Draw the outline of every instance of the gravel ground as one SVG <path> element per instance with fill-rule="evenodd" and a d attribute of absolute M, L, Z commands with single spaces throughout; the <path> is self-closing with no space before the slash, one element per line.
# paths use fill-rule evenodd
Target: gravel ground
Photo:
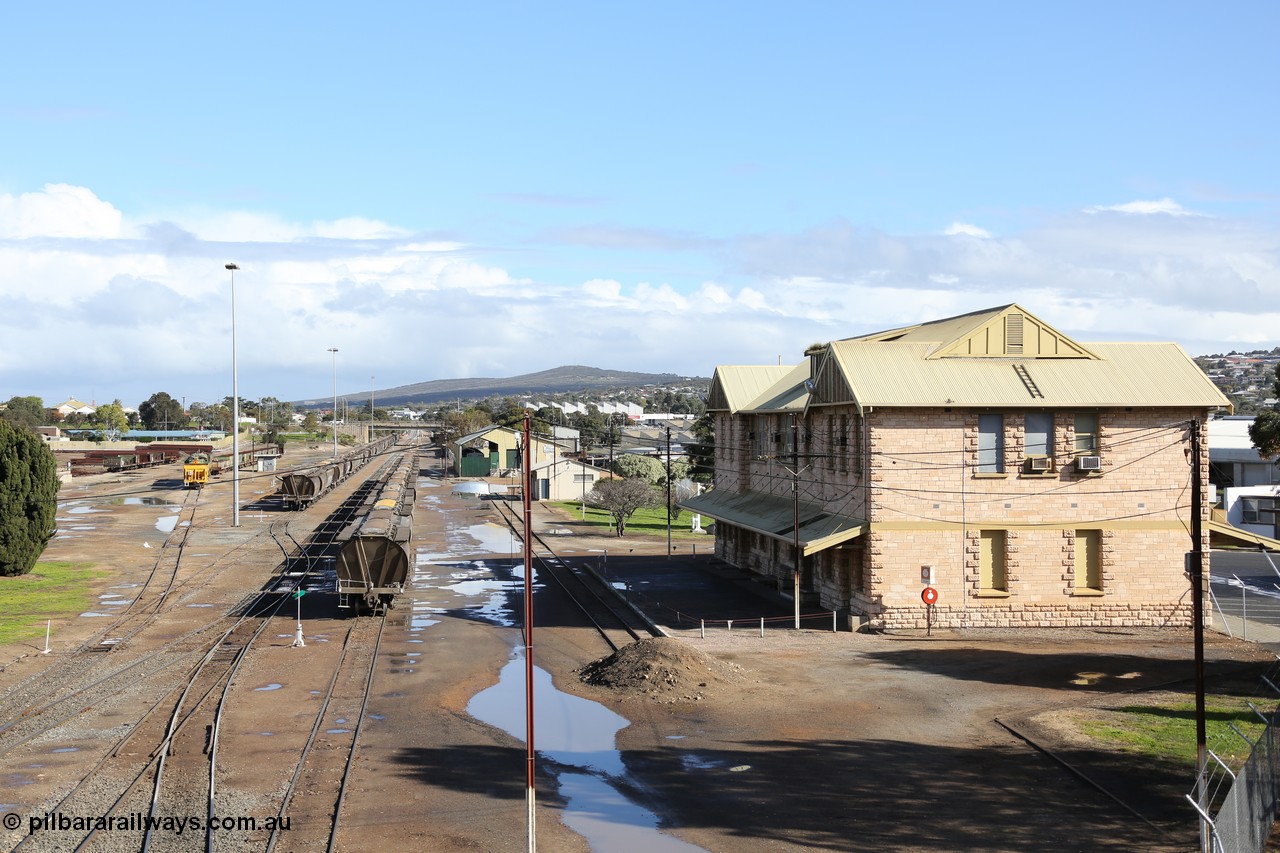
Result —
<path fill-rule="evenodd" d="M 540 609 L 536 659 L 560 690 L 596 701 L 631 721 L 617 736 L 628 794 L 655 814 L 668 835 L 711 851 L 889 850 L 1054 851 L 1195 849 L 1195 820 L 1183 798 L 1191 772 L 1102 751 L 1064 726 L 1071 713 L 1157 691 L 1185 692 L 1192 674 L 1189 630 L 934 631 L 933 635 L 859 635 L 810 629 L 699 631 L 673 622 L 669 601 L 651 611 L 655 620 L 676 626 L 672 638 L 644 642 L 614 656 L 564 608 Z M 339 849 L 517 850 L 525 846 L 524 749 L 521 741 L 468 715 L 471 697 L 493 684 L 521 641 L 519 631 L 477 607 L 467 584 L 488 584 L 495 599 L 512 606 L 510 554 L 482 555 L 459 534 L 494 519 L 486 504 L 453 498 L 442 480 L 420 489 L 414 547 L 426 560 L 389 624 L 339 839 Z M 290 649 L 290 622 L 249 661 L 225 741 L 227 808 L 270 810 L 292 768 L 289 756 L 316 718 L 308 707 L 331 673 L 326 638 L 340 638 L 342 622 L 317 609 L 304 613 L 310 651 Z M 0 811 L 37 814 L 78 779 L 156 693 L 120 691 L 113 701 L 96 695 L 83 715 L 48 737 L 0 756 Z M 697 590 L 678 606 L 687 612 L 775 615 L 777 597 L 751 598 L 751 585 L 702 557 L 667 562 L 663 540 L 594 535 L 540 508 L 534 525 L 561 530 L 556 546 L 596 561 L 607 549 L 609 577 L 644 588 L 660 575 L 672 590 Z M 247 549 L 228 534 L 228 520 L 212 500 L 197 522 L 212 525 L 200 553 L 219 568 L 149 635 L 157 647 L 234 605 L 262 582 L 280 555 Z M 155 560 L 157 507 L 119 507 L 78 538 L 54 542 L 49 558 L 94 560 L 113 569 L 94 593 L 140 579 Z M 0 690 L 13 691 L 7 710 L 87 677 L 29 646 L 0 648 Z M 538 846 L 551 851 L 587 851 L 585 840 L 563 824 L 567 803 L 554 768 L 542 766 L 538 778 Z M 1249 677 L 1275 657 L 1247 644 L 1210 634 L 1207 647 L 1210 678 Z M 63 500 L 98 491 L 152 489 L 159 475 L 76 484 Z M 72 649 L 93 634 L 92 618 L 55 627 L 55 649 Z M 1087 784 L 1015 731 L 1092 777 L 1105 791 Z M 84 809 L 104 804 L 111 786 L 101 785 Z M 221 848 L 261 849 L 228 836 Z M 277 692 L 255 692 L 268 682 L 283 685 Z M 242 560 L 218 557 L 234 547 Z"/>

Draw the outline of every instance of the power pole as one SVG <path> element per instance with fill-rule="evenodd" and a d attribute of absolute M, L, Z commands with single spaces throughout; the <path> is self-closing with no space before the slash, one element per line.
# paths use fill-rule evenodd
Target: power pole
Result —
<path fill-rule="evenodd" d="M 532 581 L 533 572 L 531 516 L 531 488 L 532 484 L 531 459 L 531 420 L 527 410 L 523 417 L 522 490 L 524 534 L 523 540 L 524 580 L 524 624 L 526 692 L 526 749 L 527 853 L 536 853 L 536 788 L 535 784 L 536 758 L 534 740 L 533 594 Z"/>
<path fill-rule="evenodd" d="M 1202 540 L 1201 427 L 1199 419 L 1195 418 L 1189 423 L 1191 450 L 1190 458 L 1192 483 L 1191 496 L 1191 532 L 1192 544 L 1189 571 L 1192 587 L 1197 763 L 1197 797 L 1199 809 L 1207 815 L 1208 805 L 1205 774 L 1207 755 L 1204 660 L 1203 561 Z M 1201 848 L 1207 850 L 1209 841 L 1205 821 L 1201 820 Z"/>
<path fill-rule="evenodd" d="M 672 530 L 671 517 L 672 513 L 671 454 L 671 428 L 668 424 L 666 428 L 666 447 L 665 470 L 667 517 L 667 559 L 670 560 L 672 555 Z"/>

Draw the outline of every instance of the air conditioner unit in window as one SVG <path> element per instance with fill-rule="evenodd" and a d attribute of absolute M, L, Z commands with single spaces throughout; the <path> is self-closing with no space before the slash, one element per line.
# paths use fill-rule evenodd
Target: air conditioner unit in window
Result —
<path fill-rule="evenodd" d="M 1089 472 L 1097 472 L 1101 470 L 1101 461 L 1100 456 L 1081 456 L 1076 459 L 1077 466 L 1080 471 Z"/>
<path fill-rule="evenodd" d="M 1051 471 L 1051 458 L 1047 456 L 1031 456 L 1026 458 L 1025 463 L 1027 472 L 1032 473 L 1043 473 Z"/>

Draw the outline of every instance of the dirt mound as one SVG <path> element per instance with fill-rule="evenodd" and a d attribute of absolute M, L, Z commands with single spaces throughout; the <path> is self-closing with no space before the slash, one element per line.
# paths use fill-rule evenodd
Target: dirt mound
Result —
<path fill-rule="evenodd" d="M 670 702 L 701 699 L 708 689 L 720 684 L 736 682 L 742 679 L 742 668 L 698 651 L 678 640 L 667 638 L 651 638 L 624 647 L 613 654 L 582 667 L 578 673 L 584 683 L 632 694 L 647 694 L 659 701 Z"/>

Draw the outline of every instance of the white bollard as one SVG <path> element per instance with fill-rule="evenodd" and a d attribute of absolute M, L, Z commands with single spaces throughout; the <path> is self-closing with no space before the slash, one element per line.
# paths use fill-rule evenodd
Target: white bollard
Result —
<path fill-rule="evenodd" d="M 705 640 L 705 618 L 700 621 L 700 638 Z"/>
<path fill-rule="evenodd" d="M 837 612 L 832 610 L 832 632 L 835 633 L 837 632 Z"/>
<path fill-rule="evenodd" d="M 760 622 L 760 638 L 764 639 L 764 617 L 761 617 Z"/>
<path fill-rule="evenodd" d="M 45 647 L 41 653 L 46 654 L 50 653 L 50 640 L 51 620 L 47 620 L 46 633 L 46 640 Z"/>
<path fill-rule="evenodd" d="M 727 631 L 731 633 L 732 627 L 732 620 L 727 620 Z"/>

